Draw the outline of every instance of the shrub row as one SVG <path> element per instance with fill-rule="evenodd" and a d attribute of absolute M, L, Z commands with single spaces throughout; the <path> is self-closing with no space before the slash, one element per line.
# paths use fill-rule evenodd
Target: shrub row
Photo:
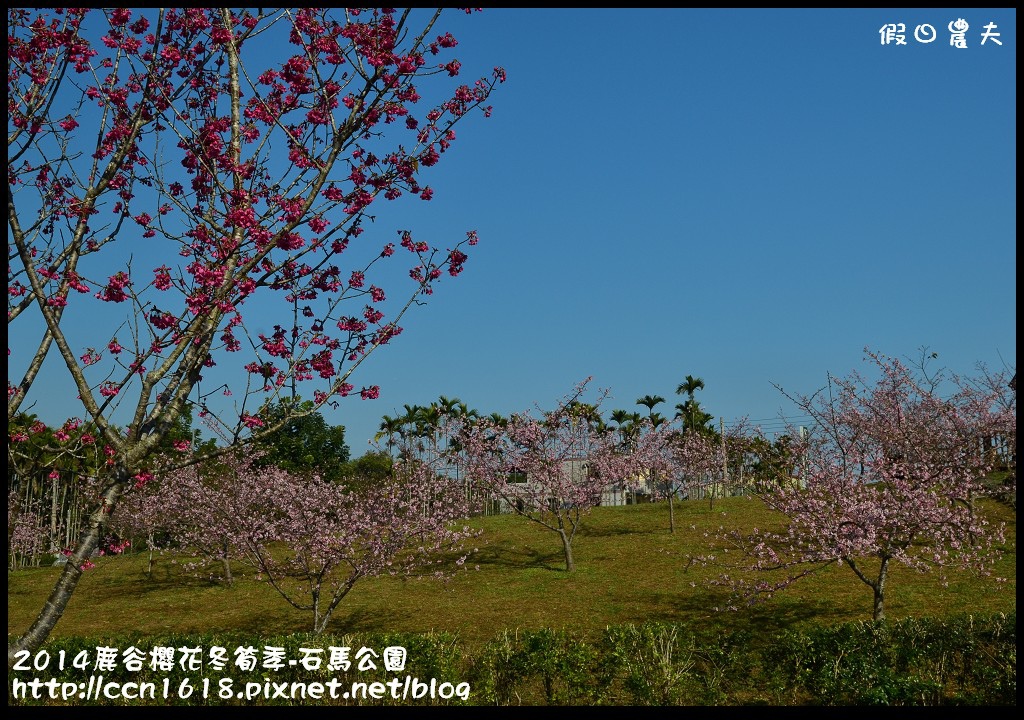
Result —
<path fill-rule="evenodd" d="M 597 639 L 562 630 L 503 631 L 481 647 L 466 651 L 452 633 L 365 633 L 339 636 L 279 635 L 258 637 L 226 633 L 184 634 L 149 637 L 128 634 L 112 639 L 65 638 L 48 642 L 44 652 L 24 661 L 32 669 L 9 672 L 9 704 L 165 704 L 254 705 L 277 704 L 668 705 L 1010 705 L 1016 704 L 1016 613 L 943 619 L 911 618 L 881 623 L 860 622 L 766 636 L 744 631 L 717 631 L 676 624 L 652 623 L 608 627 Z M 156 687 L 156 699 L 70 699 L 65 701 L 14 696 L 14 680 L 53 679 L 65 690 L 101 674 L 106 682 L 153 682 Z M 391 686 L 374 697 L 274 698 L 274 683 L 308 687 L 338 678 L 339 694 L 353 683 L 384 683 L 397 677 L 400 693 L 407 675 L 420 683 L 417 699 L 394 699 Z M 205 656 L 214 645 L 228 649 L 230 660 L 225 669 L 176 667 L 172 670 L 154 670 L 147 664 L 151 647 L 202 648 Z M 132 646 L 147 652 L 147 663 L 137 672 L 118 664 L 105 670 L 71 667 L 75 658 L 95 660 L 98 645 L 124 650 Z M 301 658 L 300 648 L 323 648 L 324 664 L 315 670 L 298 663 L 270 671 L 262 666 L 265 647 L 282 648 L 285 659 Z M 359 670 L 357 654 L 364 646 L 379 654 L 394 645 L 407 649 L 407 664 L 401 672 L 386 672 L 382 658 L 370 656 L 378 668 Z M 326 660 L 331 646 L 351 648 L 349 671 L 327 669 Z M 236 647 L 255 647 L 259 664 L 250 672 L 233 665 Z"/>

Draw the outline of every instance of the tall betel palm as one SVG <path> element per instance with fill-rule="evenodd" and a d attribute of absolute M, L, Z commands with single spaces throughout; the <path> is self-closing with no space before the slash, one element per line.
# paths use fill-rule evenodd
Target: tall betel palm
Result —
<path fill-rule="evenodd" d="M 441 394 L 424 415 L 424 420 L 430 420 L 435 435 L 434 444 L 439 457 L 443 459 L 442 464 L 455 471 L 458 478 L 462 447 L 460 438 L 464 424 L 472 422 L 480 413 L 471 409 L 457 397 L 452 399 Z"/>
<path fill-rule="evenodd" d="M 698 400 L 688 400 L 675 405 L 676 411 L 674 418 L 683 420 L 684 430 L 692 430 L 705 435 L 716 436 L 717 432 L 711 423 L 714 418 L 714 416 L 704 411 Z"/>
<path fill-rule="evenodd" d="M 616 430 L 619 434 L 620 438 L 620 447 L 624 449 L 628 448 L 631 428 L 632 417 L 630 413 L 623 409 L 616 409 L 611 413 L 610 418 L 612 422 L 616 423 Z"/>
<path fill-rule="evenodd" d="M 581 402 L 577 400 L 569 403 L 567 407 L 570 416 L 575 423 L 585 424 L 588 429 L 600 432 L 606 431 L 607 427 L 598 409 L 597 405 L 594 404 Z"/>
<path fill-rule="evenodd" d="M 395 435 L 401 433 L 404 423 L 403 418 L 384 415 L 379 426 L 379 430 L 374 437 L 374 442 L 378 442 L 382 439 L 386 439 L 386 446 L 388 455 L 393 457 Z"/>
<path fill-rule="evenodd" d="M 708 424 L 714 417 L 701 410 L 699 402 L 695 398 L 695 391 L 705 389 L 705 384 L 702 378 L 693 376 L 688 374 L 675 390 L 677 395 L 686 395 L 687 399 L 684 403 L 676 405 L 677 411 L 676 417 L 684 420 L 684 431 L 690 429 L 700 432 L 708 432 Z"/>
<path fill-rule="evenodd" d="M 681 395 L 685 394 L 690 402 L 694 401 L 695 391 L 705 389 L 705 384 L 702 378 L 687 375 L 682 383 L 677 386 L 676 394 Z"/>
<path fill-rule="evenodd" d="M 636 404 L 646 406 L 649 411 L 649 416 L 654 415 L 654 407 L 659 404 L 665 402 L 665 398 L 659 395 L 646 395 L 637 399 Z"/>

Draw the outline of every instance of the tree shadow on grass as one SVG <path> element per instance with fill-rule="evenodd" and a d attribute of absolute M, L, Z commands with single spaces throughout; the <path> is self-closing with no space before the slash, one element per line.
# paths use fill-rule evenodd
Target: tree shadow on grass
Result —
<path fill-rule="evenodd" d="M 553 552 L 544 552 L 528 546 L 515 546 L 505 541 L 498 541 L 481 548 L 471 556 L 470 561 L 481 566 L 489 565 L 521 569 L 534 568 L 557 572 L 564 572 L 564 555 L 560 550 Z"/>
<path fill-rule="evenodd" d="M 251 580 L 251 575 L 236 571 L 233 576 L 233 584 L 229 584 L 223 577 L 216 577 L 217 573 L 223 569 L 218 563 L 215 570 L 212 566 L 194 571 L 188 571 L 181 566 L 168 563 L 162 564 L 156 563 L 151 574 L 145 571 L 121 575 L 121 579 L 107 584 L 118 586 L 119 590 L 141 595 L 164 592 L 171 590 L 191 589 L 196 590 L 215 588 L 231 589 L 240 582 Z"/>
<path fill-rule="evenodd" d="M 580 526 L 577 532 L 577 536 L 590 537 L 612 537 L 628 535 L 648 535 L 652 534 L 649 530 L 636 528 L 624 527 L 605 527 L 595 528 L 584 524 Z"/>
<path fill-rule="evenodd" d="M 360 607 L 347 612 L 336 612 L 329 623 L 326 632 L 334 635 L 367 632 L 382 632 L 392 629 L 396 621 L 405 619 L 393 609 L 383 610 Z"/>
<path fill-rule="evenodd" d="M 704 625 L 732 629 L 742 628 L 758 635 L 769 636 L 809 624 L 826 625 L 849 621 L 848 609 L 834 606 L 824 600 L 815 600 L 796 595 L 789 597 L 778 596 L 756 604 L 728 609 L 734 598 L 726 591 L 708 589 L 678 596 L 674 598 L 655 597 L 650 602 L 650 607 L 660 609 L 651 613 L 650 620 Z"/>

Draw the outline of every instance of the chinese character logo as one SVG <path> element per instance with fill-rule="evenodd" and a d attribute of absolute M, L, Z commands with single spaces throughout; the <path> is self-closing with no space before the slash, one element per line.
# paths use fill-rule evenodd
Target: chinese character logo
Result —
<path fill-rule="evenodd" d="M 904 23 L 891 23 L 882 26 L 879 31 L 882 45 L 888 45 L 894 42 L 897 45 L 906 45 L 906 27 Z"/>
<path fill-rule="evenodd" d="M 949 23 L 948 28 L 951 34 L 950 41 L 950 45 L 957 48 L 963 49 L 967 49 L 966 38 L 966 33 L 969 28 L 967 21 L 962 18 L 958 19 Z"/>
<path fill-rule="evenodd" d="M 986 31 L 982 34 L 981 45 L 985 44 L 987 40 L 992 40 L 993 43 L 1001 46 L 1002 44 L 1001 40 L 999 40 L 1000 33 L 994 32 L 997 27 L 995 23 L 991 22 L 982 27 Z"/>
<path fill-rule="evenodd" d="M 937 37 L 937 30 L 931 25 L 926 23 L 916 26 L 914 33 L 915 40 L 920 43 L 927 44 L 933 42 Z"/>

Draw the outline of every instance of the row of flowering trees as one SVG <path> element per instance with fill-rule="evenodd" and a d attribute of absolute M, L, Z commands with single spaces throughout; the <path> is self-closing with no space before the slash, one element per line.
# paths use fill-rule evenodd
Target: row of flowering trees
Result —
<path fill-rule="evenodd" d="M 662 499 L 713 476 L 722 448 L 703 435 L 666 424 L 646 424 L 630 443 L 599 421 L 599 405 L 582 402 L 586 381 L 552 409 L 501 417 L 452 412 L 426 445 L 403 445 L 389 480 L 356 491 L 274 470 L 256 474 L 250 461 L 221 466 L 213 481 L 192 467 L 159 484 L 156 492 L 130 497 L 123 516 L 125 532 L 162 534 L 210 559 L 222 560 L 230 579 L 230 559 L 243 561 L 263 576 L 292 604 L 312 611 L 319 631 L 357 579 L 386 572 L 406 572 L 464 562 L 467 553 L 460 543 L 473 536 L 464 520 L 479 509 L 478 498 L 490 497 L 559 537 L 567 571 L 574 570 L 573 541 L 582 522 L 609 489 L 644 485 Z M 812 396 L 793 396 L 798 408 L 815 419 L 812 432 L 780 447 L 753 432 L 746 437 L 748 450 L 764 453 L 762 471 L 751 479 L 751 493 L 788 520 L 782 531 L 723 532 L 709 542 L 739 549 L 742 561 L 715 580 L 750 602 L 769 595 L 795 581 L 838 562 L 873 591 L 873 618 L 882 619 L 889 569 L 895 562 L 919 571 L 955 567 L 989 573 L 1003 537 L 1003 528 L 990 526 L 974 502 L 986 491 L 982 481 L 1001 461 L 990 438 L 1015 438 L 1015 398 L 999 373 L 972 379 L 948 378 L 957 391 L 948 396 L 938 393 L 945 378 L 916 373 L 900 361 L 869 353 L 876 380 L 854 373 Z M 711 552 L 695 560 L 721 565 Z M 300 586 L 307 600 L 295 599 Z"/>
<path fill-rule="evenodd" d="M 667 431 L 645 436 L 646 442 L 623 448 L 614 433 L 595 427 L 584 410 L 595 407 L 575 400 L 585 389 L 586 382 L 553 410 L 498 419 L 453 414 L 430 441 L 431 453 L 420 444 L 399 439 L 400 450 L 388 477 L 372 482 L 329 483 L 317 476 L 300 476 L 265 464 L 258 455 L 235 455 L 162 473 L 125 495 L 111 528 L 122 537 L 143 538 L 151 551 L 158 546 L 195 556 L 194 570 L 216 562 L 225 581 L 232 582 L 232 563 L 242 563 L 273 586 L 294 607 L 312 612 L 314 632 L 322 631 L 340 602 L 360 578 L 383 574 L 435 572 L 442 575 L 467 559 L 463 542 L 476 535 L 465 523 L 485 499 L 497 499 L 510 509 L 560 535 L 567 570 L 574 570 L 572 543 L 580 523 L 609 486 L 623 487 L 643 481 L 657 453 L 668 451 L 673 438 Z"/>
<path fill-rule="evenodd" d="M 587 514 L 609 490 L 644 489 L 668 502 L 672 530 L 672 499 L 680 489 L 694 489 L 715 476 L 725 447 L 700 433 L 668 423 L 641 422 L 625 443 L 621 433 L 599 421 L 602 395 L 595 404 L 581 401 L 589 379 L 549 410 L 482 417 L 453 400 L 412 414 L 432 417 L 431 429 L 386 438 L 399 447 L 389 475 L 373 480 L 338 483 L 273 467 L 257 454 L 236 454 L 154 473 L 126 495 L 111 527 L 117 536 L 142 539 L 151 551 L 162 547 L 220 564 L 225 581 L 232 582 L 232 563 L 243 563 L 271 584 L 292 606 L 312 612 L 314 631 L 321 632 L 344 597 L 361 578 L 383 574 L 432 572 L 441 575 L 464 563 L 469 551 L 463 543 L 476 535 L 465 523 L 487 497 L 558 535 L 568 572 L 574 570 L 573 541 Z M 801 412 L 814 418 L 813 432 L 772 443 L 755 432 L 728 438 L 728 445 L 760 454 L 760 471 L 751 477 L 751 492 L 789 521 L 784 530 L 721 533 L 713 542 L 739 549 L 742 562 L 717 580 L 748 601 L 768 596 L 798 579 L 837 563 L 848 567 L 873 593 L 873 617 L 882 619 L 889 568 L 896 562 L 919 571 L 955 566 L 988 573 L 1004 529 L 989 526 L 974 502 L 986 491 L 980 480 L 1012 459 L 1015 448 L 1015 394 L 1003 375 L 985 372 L 977 378 L 950 378 L 914 371 L 900 361 L 869 353 L 876 380 L 855 373 L 810 396 L 791 396 Z M 31 532 L 34 511 L 20 512 L 13 496 L 9 500 L 9 548 L 40 551 L 41 537 Z M 696 560 L 721 564 L 711 553 Z M 999 452 L 994 437 L 1010 444 Z M 951 383 L 955 393 L 939 395 Z"/>
<path fill-rule="evenodd" d="M 655 498 L 669 498 L 705 483 L 717 465 L 717 447 L 700 434 L 682 433 L 670 425 L 639 422 L 626 442 L 600 420 L 599 405 L 567 400 L 553 410 L 539 412 L 540 421 L 526 413 L 482 418 L 459 401 L 443 397 L 429 407 L 412 407 L 386 443 L 390 451 L 399 450 L 395 459 L 388 454 L 391 469 L 429 467 L 461 484 L 469 515 L 489 506 L 515 511 L 547 524 L 546 515 L 553 510 L 552 529 L 565 531 L 566 565 L 572 568 L 571 545 L 580 516 L 610 493 L 624 493 L 641 489 Z M 196 467 L 190 464 L 186 481 L 155 483 L 156 493 L 141 491 L 154 473 L 139 477 L 137 490 L 126 495 L 113 527 L 154 549 L 159 538 L 173 538 L 176 545 L 189 547 L 210 558 L 226 558 L 227 543 L 222 539 L 211 548 L 195 536 L 193 522 L 169 509 L 206 507 L 203 498 L 169 494 L 169 488 L 192 487 L 215 495 L 214 485 L 199 482 Z M 62 428 L 53 432 L 37 421 L 27 434 L 18 429 L 14 458 L 26 466 L 61 468 L 49 471 L 54 483 L 81 496 L 97 473 L 97 463 L 72 462 L 61 453 L 65 445 L 76 446 Z M 41 503 L 33 498 L 19 503 L 13 493 L 9 505 L 22 515 L 12 520 L 20 529 L 10 547 L 13 552 L 40 555 L 67 547 L 77 524 L 69 521 L 62 543 L 51 531 L 49 539 L 33 507 Z M 262 454 L 248 453 L 245 468 L 231 471 L 259 481 L 258 469 L 271 466 L 300 481 L 292 456 L 272 442 L 274 435 L 259 444 Z M 353 490 L 379 480 L 324 473 L 339 461 L 331 446 L 320 447 L 320 459 L 307 458 L 307 464 L 321 480 L 339 482 Z M 186 446 L 210 450 L 210 441 L 202 443 L 186 422 L 166 444 L 163 464 L 174 466 Z M 313 432 L 318 425 L 304 421 L 300 427 L 290 428 L 286 440 L 306 446 L 309 442 L 293 434 Z M 199 515 L 208 519 L 207 536 L 218 536 L 219 513 L 203 511 Z M 223 562 L 224 574 L 230 580 L 230 562 Z M 41 500 L 56 503 L 56 492 Z M 279 415 L 278 406 L 267 409 Z M 173 531 L 176 525 L 190 530 Z M 37 533 L 26 532 L 31 524 Z"/>

